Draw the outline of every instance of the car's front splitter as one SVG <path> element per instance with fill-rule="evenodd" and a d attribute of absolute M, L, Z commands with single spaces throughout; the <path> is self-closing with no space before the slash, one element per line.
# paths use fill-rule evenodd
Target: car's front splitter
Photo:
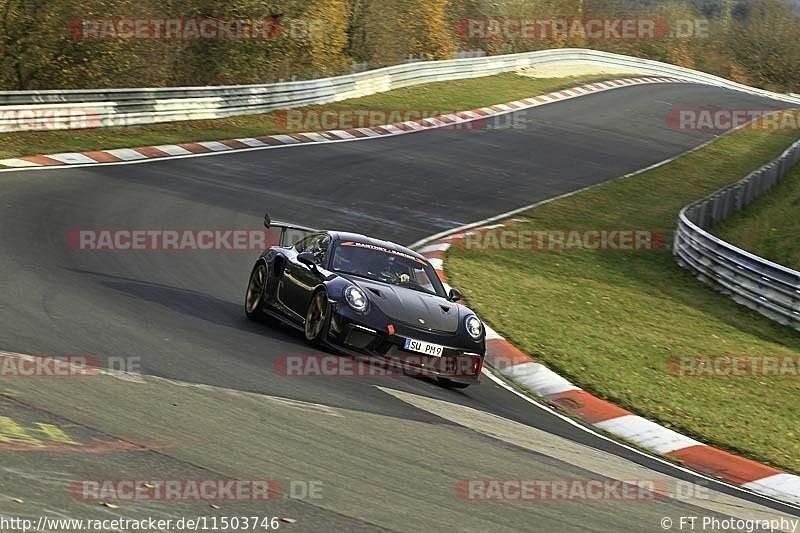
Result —
<path fill-rule="evenodd" d="M 388 324 L 375 325 L 361 320 L 353 314 L 333 307 L 328 337 L 324 340 L 330 348 L 376 365 L 383 365 L 391 370 L 417 377 L 443 378 L 456 383 L 476 383 L 481 373 L 484 357 L 483 343 L 468 348 L 452 346 L 451 337 L 439 336 L 431 332 L 417 331 L 402 325 L 393 326 L 395 333 L 389 333 Z M 443 345 L 444 349 L 441 357 L 406 350 L 404 347 L 406 338 L 412 338 Z"/>

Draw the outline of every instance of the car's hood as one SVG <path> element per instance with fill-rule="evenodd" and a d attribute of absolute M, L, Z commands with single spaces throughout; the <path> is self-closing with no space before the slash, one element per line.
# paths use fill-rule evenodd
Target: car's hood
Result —
<path fill-rule="evenodd" d="M 453 333 L 457 331 L 459 323 L 459 310 L 458 305 L 441 297 L 402 287 L 372 281 L 355 277 L 347 278 L 360 287 L 366 294 L 372 305 L 376 305 L 381 311 L 393 320 L 416 327 L 442 332 Z"/>

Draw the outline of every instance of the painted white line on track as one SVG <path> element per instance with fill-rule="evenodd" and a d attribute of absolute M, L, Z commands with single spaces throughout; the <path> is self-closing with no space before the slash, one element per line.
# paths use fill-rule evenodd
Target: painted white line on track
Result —
<path fill-rule="evenodd" d="M 432 242 L 447 238 L 454 238 L 470 230 L 475 229 L 490 223 L 508 219 L 515 215 L 528 211 L 549 203 L 575 195 L 588 190 L 634 176 L 668 164 L 684 156 L 704 148 L 717 140 L 721 137 L 729 134 L 737 130 L 732 130 L 720 136 L 703 143 L 682 153 L 647 167 L 601 183 L 592 185 L 515 209 L 501 214 L 458 227 L 449 229 L 422 239 L 408 246 L 409 248 L 416 249 Z"/>
<path fill-rule="evenodd" d="M 375 386 L 381 391 L 419 409 L 479 433 L 555 459 L 576 468 L 615 480 L 645 479 L 663 481 L 667 489 L 661 493 L 686 505 L 748 520 L 775 518 L 782 516 L 781 512 L 756 503 L 741 501 L 737 496 L 720 493 L 709 499 L 704 491 L 685 491 L 678 489 L 673 477 L 606 451 L 601 450 L 504 417 L 460 404 L 385 387 Z M 514 472 L 513 464 L 508 472 Z"/>
<path fill-rule="evenodd" d="M 640 456 L 659 463 L 674 470 L 682 472 L 716 485 L 723 486 L 738 492 L 755 496 L 800 511 L 800 506 L 780 500 L 764 494 L 754 492 L 743 487 L 731 484 L 679 465 L 661 457 L 649 453 L 619 441 L 578 422 L 573 419 L 534 399 L 529 395 L 511 386 L 484 366 L 483 374 L 499 386 L 510 392 L 523 400 L 578 429 L 607 442 Z"/>
<path fill-rule="evenodd" d="M 170 161 L 176 159 L 213 156 L 222 154 L 241 153 L 251 151 L 335 143 L 340 142 L 352 142 L 364 140 L 367 138 L 359 138 L 335 140 L 326 140 L 322 142 L 308 142 L 304 143 L 290 136 L 281 134 L 269 136 L 284 144 L 260 146 L 222 151 L 214 151 L 203 153 L 194 153 L 176 145 L 160 145 L 154 147 L 170 155 L 172 157 L 148 158 L 132 161 L 108 162 L 96 162 L 81 164 L 74 163 L 70 165 L 72 168 L 85 166 L 108 166 Z M 378 126 L 387 130 L 388 134 L 383 133 L 367 128 L 356 129 L 368 137 L 373 138 L 387 137 L 391 135 L 407 134 L 430 130 L 430 128 L 406 131 L 395 128 L 391 131 L 392 126 Z M 511 109 L 507 111 L 496 111 L 489 108 L 483 108 L 489 116 L 485 117 L 481 116 L 474 118 L 462 118 L 453 114 L 444 116 L 451 118 L 455 123 L 461 123 L 484 119 L 521 111 L 525 109 Z M 0 168 L 0 172 L 17 172 L 31 170 L 42 170 L 65 169 L 60 165 L 20 166 L 9 168 Z M 545 95 L 540 95 L 551 101 L 531 103 L 527 108 L 531 108 L 564 100 L 564 98 L 556 96 L 549 98 Z M 691 83 L 676 78 L 664 83 Z M 623 88 L 625 86 L 611 85 L 608 90 Z M 16 160 L 0 160 L 0 164 L 12 163 Z M 53 157 L 47 154 L 42 154 L 46 157 Z M 694 84 L 703 85 L 695 81 Z M 444 127 L 452 125 L 446 123 Z M 135 147 L 139 148 L 150 148 L 148 147 Z"/>
<path fill-rule="evenodd" d="M 670 467 L 736 490 L 748 493 L 800 511 L 800 502 L 795 502 L 797 492 L 787 493 L 782 491 L 783 485 L 794 492 L 800 484 L 800 477 L 785 473 L 778 476 L 772 476 L 741 485 L 735 485 L 720 479 L 711 477 L 694 470 L 680 466 L 675 463 L 627 445 L 616 439 L 609 437 L 571 419 L 538 402 L 528 395 L 512 387 L 484 366 L 483 373 L 503 387 L 532 404 L 557 416 L 588 433 L 598 436 L 623 448 L 634 451 L 641 456 L 648 457 Z M 684 156 L 703 149 L 723 137 L 746 127 L 745 124 L 722 134 L 682 153 L 647 167 L 613 179 L 512 210 L 502 214 L 448 230 L 422 239 L 407 247 L 417 250 L 424 246 L 442 240 L 462 238 L 469 230 L 482 228 L 491 223 L 508 219 L 519 213 L 527 211 L 563 198 L 569 197 L 591 189 L 643 173 L 668 164 Z M 759 483 L 769 478 L 775 478 L 771 485 L 762 491 Z M 791 478 L 780 477 L 785 475 Z"/>

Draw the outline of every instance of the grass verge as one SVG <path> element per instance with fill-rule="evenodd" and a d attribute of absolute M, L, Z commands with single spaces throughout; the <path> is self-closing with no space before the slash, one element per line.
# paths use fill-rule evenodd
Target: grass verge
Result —
<path fill-rule="evenodd" d="M 86 151 L 251 137 L 288 132 L 283 121 L 277 119 L 281 112 L 265 113 L 220 119 L 177 122 L 140 126 L 101 128 L 83 130 L 22 132 L 0 134 L 0 159 L 52 153 Z M 582 76 L 547 79 L 539 79 L 508 73 L 495 76 L 435 83 L 392 91 L 320 106 L 311 106 L 303 109 L 336 111 L 353 110 L 414 110 L 443 113 L 468 110 L 500 103 L 504 103 L 590 82 L 616 78 L 635 77 L 631 74 Z M 290 133 L 301 133 L 295 129 Z"/>
<path fill-rule="evenodd" d="M 712 228 L 715 235 L 743 249 L 772 261 L 796 270 L 800 270 L 800 203 L 800 166 L 798 166 L 768 193 L 754 202 L 746 209 L 736 213 L 725 221 Z"/>
<path fill-rule="evenodd" d="M 482 250 L 457 247 L 449 250 L 446 266 L 449 281 L 464 290 L 470 303 L 489 324 L 521 349 L 594 394 L 707 443 L 800 474 L 800 445 L 796 401 L 800 392 L 800 377 L 759 377 L 713 378 L 679 377 L 667 370 L 670 356 L 800 355 L 800 335 L 740 306 L 696 281 L 689 272 L 678 267 L 669 249 L 649 252 L 545 252 Z M 657 169 L 594 188 L 518 215 L 522 221 L 513 229 L 674 229 L 680 208 L 736 180 L 774 158 L 800 136 L 797 132 L 743 130 L 722 138 L 707 147 Z"/>

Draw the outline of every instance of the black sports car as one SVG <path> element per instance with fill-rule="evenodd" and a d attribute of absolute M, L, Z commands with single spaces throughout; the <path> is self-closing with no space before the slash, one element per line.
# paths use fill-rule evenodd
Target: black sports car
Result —
<path fill-rule="evenodd" d="M 457 303 L 462 295 L 455 289 L 446 290 L 429 261 L 416 252 L 396 244 L 352 233 L 323 231 L 272 221 L 267 214 L 264 226 L 281 231 L 278 245 L 270 247 L 260 255 L 252 271 L 246 294 L 245 310 L 248 318 L 255 320 L 266 315 L 303 330 L 306 340 L 314 346 L 323 345 L 356 357 L 363 356 L 388 363 L 403 370 L 434 377 L 444 386 L 464 389 L 479 378 L 485 354 L 485 331 L 482 323 L 471 309 Z"/>

